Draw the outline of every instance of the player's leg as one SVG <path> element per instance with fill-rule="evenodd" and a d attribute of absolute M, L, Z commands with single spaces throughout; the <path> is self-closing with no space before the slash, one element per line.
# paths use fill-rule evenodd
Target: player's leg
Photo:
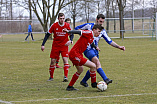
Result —
<path fill-rule="evenodd" d="M 112 83 L 112 82 L 113 81 L 108 78 L 107 77 L 101 66 L 101 64 L 98 58 L 98 56 L 97 58 L 96 56 L 92 58 L 92 63 L 93 61 L 96 65 L 97 72 L 99 73 L 99 74 L 107 84 Z"/>
<path fill-rule="evenodd" d="M 63 57 L 64 66 L 63 70 L 64 68 L 64 77 L 63 82 L 68 82 L 68 76 L 69 66 L 68 61 L 68 57 Z"/>
<path fill-rule="evenodd" d="M 59 50 L 57 46 L 56 48 L 53 44 L 52 47 L 50 55 L 51 61 L 49 70 L 50 76 L 49 80 L 47 81 L 52 81 L 53 80 L 53 76 L 55 68 L 56 59 L 59 55 Z"/>
<path fill-rule="evenodd" d="M 92 63 L 93 61 L 96 65 L 97 72 L 98 72 L 103 79 L 104 81 L 108 78 L 107 77 L 105 73 L 101 67 L 101 65 L 99 60 L 96 56 L 92 58 Z"/>
<path fill-rule="evenodd" d="M 87 49 L 84 53 L 85 56 L 91 61 L 93 57 L 98 56 L 94 53 L 96 52 L 92 49 L 88 50 Z M 90 77 L 90 72 L 89 69 L 86 73 L 86 74 L 80 83 L 82 85 L 85 87 L 89 87 L 88 86 L 87 82 Z"/>
<path fill-rule="evenodd" d="M 99 73 L 99 74 L 107 84 L 112 83 L 112 82 L 113 81 L 108 78 L 107 77 L 105 73 L 101 67 L 101 66 L 100 62 L 97 56 L 94 56 L 92 59 L 92 63 L 93 61 L 96 65 L 97 72 Z M 83 79 L 83 80 L 79 83 L 85 87 L 88 87 L 87 80 L 90 78 L 90 74 L 89 69 L 86 73 L 86 74 Z"/>
<path fill-rule="evenodd" d="M 49 69 L 50 76 L 48 80 L 46 81 L 53 81 L 53 76 L 55 68 L 55 64 L 54 64 L 56 61 L 56 59 L 51 58 L 51 61 Z"/>
<path fill-rule="evenodd" d="M 96 50 L 91 49 L 91 50 L 85 52 L 87 53 L 84 53 L 87 58 L 96 64 L 96 67 L 97 71 L 103 79 L 107 84 L 110 83 L 112 83 L 112 80 L 108 79 L 105 73 L 101 67 L 101 66 L 98 56 L 99 58 L 99 54 L 97 50 Z M 86 74 L 83 79 L 83 80 L 79 83 L 85 87 L 88 87 L 87 80 L 91 77 L 89 75 L 89 71 L 87 71 Z"/>
<path fill-rule="evenodd" d="M 75 89 L 73 86 L 79 77 L 80 75 L 83 71 L 83 66 L 75 66 L 77 70 L 77 71 L 73 76 L 66 90 L 68 91 L 77 90 L 79 89 Z"/>
<path fill-rule="evenodd" d="M 60 56 L 59 56 L 56 61 L 56 68 L 61 68 L 63 67 L 59 66 L 58 62 L 59 63 Z"/>
<path fill-rule="evenodd" d="M 33 35 L 31 31 L 31 37 L 34 42 L 34 40 Z"/>
<path fill-rule="evenodd" d="M 26 41 L 28 37 L 29 37 L 30 33 L 31 32 L 28 32 L 28 34 L 25 39 Z"/>
<path fill-rule="evenodd" d="M 92 62 L 88 60 L 87 61 L 84 65 L 85 66 L 89 67 L 90 68 L 89 72 L 90 72 L 91 81 L 91 85 L 94 89 L 95 88 L 97 87 L 96 76 L 96 65 Z"/>
<path fill-rule="evenodd" d="M 64 69 L 63 67 L 64 71 L 64 77 L 63 82 L 68 82 L 68 73 L 69 69 L 68 58 L 68 46 L 64 46 L 63 48 L 62 46 L 62 50 L 61 53 L 64 65 Z"/>

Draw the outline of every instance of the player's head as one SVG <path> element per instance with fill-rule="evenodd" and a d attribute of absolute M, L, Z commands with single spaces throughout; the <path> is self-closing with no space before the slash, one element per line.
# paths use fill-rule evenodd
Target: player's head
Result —
<path fill-rule="evenodd" d="M 65 17 L 64 13 L 59 13 L 58 16 L 59 24 L 62 25 L 64 23 Z"/>
<path fill-rule="evenodd" d="M 30 25 L 32 25 L 32 22 L 30 22 Z"/>
<path fill-rule="evenodd" d="M 70 18 L 66 18 L 68 19 L 65 19 L 65 23 L 66 22 L 70 24 L 71 23 L 71 19 Z"/>
<path fill-rule="evenodd" d="M 95 24 L 92 29 L 93 32 L 95 37 L 97 37 L 101 34 L 99 33 L 105 28 L 100 24 Z"/>
<path fill-rule="evenodd" d="M 99 24 L 103 25 L 101 24 L 103 24 L 105 20 L 105 16 L 102 14 L 98 14 L 96 19 L 96 23 Z"/>

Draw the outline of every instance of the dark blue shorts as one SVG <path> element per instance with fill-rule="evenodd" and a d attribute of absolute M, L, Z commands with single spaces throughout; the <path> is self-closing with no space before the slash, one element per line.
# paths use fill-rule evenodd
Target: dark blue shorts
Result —
<path fill-rule="evenodd" d="M 99 59 L 99 55 L 98 50 L 90 49 L 91 50 L 86 50 L 84 53 L 85 56 L 91 61 L 93 57 L 97 56 L 98 60 Z"/>

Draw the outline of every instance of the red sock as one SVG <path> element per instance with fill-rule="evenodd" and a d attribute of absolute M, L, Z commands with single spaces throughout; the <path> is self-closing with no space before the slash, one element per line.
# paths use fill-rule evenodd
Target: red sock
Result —
<path fill-rule="evenodd" d="M 51 79 L 52 77 L 53 79 L 53 74 L 55 69 L 55 65 L 50 65 L 49 71 Z"/>
<path fill-rule="evenodd" d="M 94 71 L 90 71 L 91 82 L 93 83 L 96 82 L 96 72 Z"/>
<path fill-rule="evenodd" d="M 78 78 L 80 74 L 76 72 L 73 76 L 69 84 L 69 86 L 73 86 L 76 81 Z"/>
<path fill-rule="evenodd" d="M 57 65 L 59 62 L 60 57 L 59 56 L 56 60 Z"/>
<path fill-rule="evenodd" d="M 70 64 L 64 64 L 64 76 L 68 77 L 69 65 Z"/>
<path fill-rule="evenodd" d="M 56 67 L 58 64 L 59 63 L 56 63 Z"/>

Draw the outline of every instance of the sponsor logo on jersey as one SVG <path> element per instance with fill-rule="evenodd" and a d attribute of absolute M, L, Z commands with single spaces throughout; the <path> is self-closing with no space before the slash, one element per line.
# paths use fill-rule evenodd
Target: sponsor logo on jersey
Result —
<path fill-rule="evenodd" d="M 91 31 L 82 31 L 82 33 L 91 33 Z"/>
<path fill-rule="evenodd" d="M 58 28 L 55 29 L 58 30 Z"/>
<path fill-rule="evenodd" d="M 57 36 L 65 36 L 66 32 L 56 32 Z"/>

